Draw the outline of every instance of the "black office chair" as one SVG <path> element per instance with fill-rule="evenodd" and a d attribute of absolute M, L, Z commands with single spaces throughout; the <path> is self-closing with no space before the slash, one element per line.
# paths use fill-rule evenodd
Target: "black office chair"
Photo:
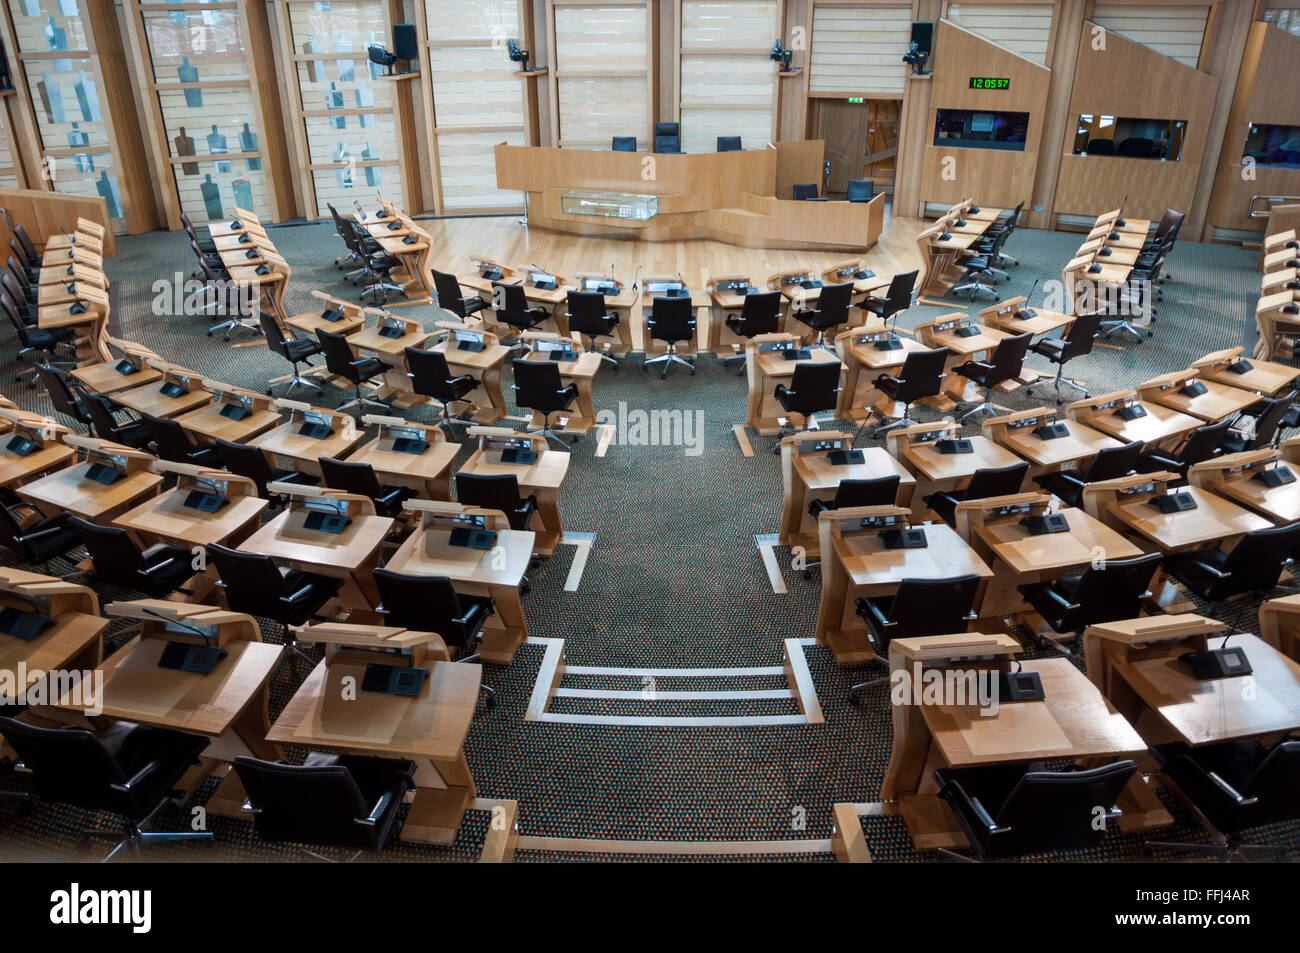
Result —
<path fill-rule="evenodd" d="M 90 418 L 96 435 L 100 438 L 140 450 L 147 450 L 151 439 L 149 429 L 143 421 L 135 420 L 119 423 L 114 415 L 120 410 L 110 399 L 100 394 L 85 392 L 82 398 L 82 403 Z"/>
<path fill-rule="evenodd" d="M 811 516 L 816 517 L 823 511 L 866 506 L 895 505 L 901 477 L 896 474 L 888 476 L 870 479 L 842 479 L 838 485 L 831 503 L 816 499 L 810 501 L 808 511 Z"/>
<path fill-rule="evenodd" d="M 913 292 L 919 272 L 915 270 L 910 272 L 898 273 L 893 276 L 884 298 L 870 296 L 864 299 L 860 305 L 863 310 L 878 316 L 887 323 L 891 320 L 896 320 L 896 316 L 911 306 Z"/>
<path fill-rule="evenodd" d="M 516 475 L 512 473 L 488 475 L 467 473 L 463 471 L 456 474 L 457 498 L 461 504 L 502 511 L 513 529 L 522 531 L 528 529 L 533 515 L 537 510 L 537 500 L 534 494 L 524 497 L 521 493 Z"/>
<path fill-rule="evenodd" d="M 1043 489 L 1063 501 L 1067 507 L 1081 507 L 1083 489 L 1087 484 L 1123 477 L 1135 472 L 1144 445 L 1142 441 L 1134 441 L 1120 446 L 1101 449 L 1085 469 L 1072 468 L 1047 473 L 1034 477 L 1034 481 Z"/>
<path fill-rule="evenodd" d="M 969 621 L 975 618 L 972 609 L 980 581 L 979 575 L 969 575 L 939 579 L 902 578 L 895 595 L 876 598 L 857 598 L 855 611 L 866 623 L 870 640 L 875 654 L 872 660 L 888 666 L 889 646 L 893 639 L 962 633 L 966 631 Z M 869 687 L 887 682 L 887 676 L 852 685 L 849 692 L 849 701 L 856 706 L 861 696 Z"/>
<path fill-rule="evenodd" d="M 635 136 L 613 136 L 611 147 L 612 151 L 633 153 L 637 151 L 637 141 Z"/>
<path fill-rule="evenodd" d="M 776 333 L 780 330 L 783 297 L 779 290 L 747 294 L 744 298 L 740 312 L 726 315 L 725 324 L 736 336 L 749 340 L 758 335 Z M 745 355 L 741 354 L 724 360 L 741 360 L 740 375 L 745 373 Z"/>
<path fill-rule="evenodd" d="M 1120 142 L 1116 151 L 1116 155 L 1139 158 L 1151 158 L 1156 157 L 1157 153 L 1156 145 L 1153 139 L 1142 137 L 1130 137 Z"/>
<path fill-rule="evenodd" d="M 464 296 L 456 275 L 432 270 L 435 295 L 439 307 L 451 313 L 463 321 L 486 306 L 484 302 L 478 295 Z"/>
<path fill-rule="evenodd" d="M 300 845 L 309 844 L 354 849 L 348 863 L 367 852 L 383 850 L 401 828 L 398 821 L 405 794 L 414 789 L 415 764 L 409 760 L 351 756 L 311 752 L 301 766 L 240 756 L 233 760 L 233 767 L 247 795 L 246 809 L 252 811 L 256 833 L 266 841 L 295 843 L 302 852 L 328 862 L 328 857 Z"/>
<path fill-rule="evenodd" d="M 1151 595 L 1147 588 L 1163 555 L 1157 552 L 1121 560 L 1107 560 L 1085 569 L 1082 575 L 1019 586 L 1018 590 L 1056 634 L 1069 638 L 1079 638 L 1089 625 L 1138 617 L 1143 600 Z M 1073 651 L 1043 633 L 1034 631 L 1035 638 L 1052 645 L 1066 655 L 1074 655 Z"/>
<path fill-rule="evenodd" d="M 497 320 L 521 332 L 534 328 L 547 320 L 551 316 L 545 308 L 529 306 L 523 285 L 493 282 L 493 309 Z M 517 338 L 512 342 L 507 342 L 513 347 L 521 345 L 521 340 Z"/>
<path fill-rule="evenodd" d="M 273 313 L 264 309 L 260 314 L 260 321 L 269 349 L 278 354 L 291 364 L 292 370 L 283 396 L 291 394 L 296 386 L 313 387 L 318 394 L 323 393 L 323 386 L 302 376 L 300 370 L 300 365 L 305 363 L 312 368 L 309 358 L 322 353 L 323 349 L 319 342 L 306 338 L 298 338 L 286 334 Z M 269 397 L 272 393 L 273 388 L 269 387 L 266 392 Z"/>
<path fill-rule="evenodd" d="M 588 341 L 592 350 L 600 355 L 603 361 L 611 364 L 614 370 L 618 370 L 619 362 L 607 352 L 597 346 L 597 339 L 601 337 L 614 337 L 614 330 L 619 327 L 620 321 L 618 314 L 607 309 L 604 296 L 598 293 L 572 290 L 567 293 L 567 317 L 570 331 L 584 336 Z"/>
<path fill-rule="evenodd" d="M 963 269 L 963 273 L 957 280 L 951 290 L 952 295 L 958 295 L 963 292 L 969 292 L 969 298 L 972 302 L 977 293 L 984 292 L 997 297 L 999 293 L 990 285 L 996 281 L 999 274 L 1006 275 L 995 266 L 995 262 L 1001 254 L 1002 248 L 1013 230 L 1008 228 L 998 232 L 985 252 L 972 248 L 972 253 L 961 259 L 957 264 Z M 989 284 L 984 284 L 984 279 L 988 280 Z"/>
<path fill-rule="evenodd" d="M 1245 593 L 1260 594 L 1276 588 L 1283 568 L 1300 549 L 1300 522 L 1257 530 L 1242 535 L 1230 551 L 1212 547 L 1171 554 L 1164 558 L 1165 571 L 1204 601 L 1214 603 Z"/>
<path fill-rule="evenodd" d="M 1148 852 L 1158 846 L 1219 855 L 1224 861 L 1247 858 L 1247 852 L 1291 849 L 1283 843 L 1249 844 L 1240 838 L 1243 831 L 1271 824 L 1295 821 L 1300 815 L 1300 740 L 1284 740 L 1267 749 L 1256 737 L 1194 748 L 1180 742 L 1157 745 L 1150 749 L 1166 776 L 1170 778 L 1190 803 L 1213 837 L 1211 844 L 1152 841 L 1144 845 Z"/>
<path fill-rule="evenodd" d="M 874 190 L 873 181 L 868 179 L 848 179 L 846 193 L 846 201 L 860 203 L 866 203 L 872 201 Z"/>
<path fill-rule="evenodd" d="M 697 323 L 689 296 L 675 297 L 655 296 L 652 300 L 650 315 L 644 321 L 652 340 L 665 341 L 667 349 L 664 354 L 644 361 L 642 370 L 647 370 L 651 365 L 663 363 L 661 378 L 666 378 L 669 367 L 675 363 L 688 368 L 691 374 L 695 374 L 695 365 L 677 354 L 677 343 L 694 340 Z"/>
<path fill-rule="evenodd" d="M 1040 763 L 935 770 L 939 798 L 947 802 L 967 838 L 976 859 L 991 860 L 1055 850 L 1083 850 L 1099 845 L 1110 823 L 1123 813 L 1115 806 L 1121 792 L 1137 770 L 1135 762 L 1128 760 L 1087 770 L 1046 771 Z M 952 857 L 970 859 L 942 847 L 939 852 Z M 1098 807 L 1105 812 L 1103 823 L 1098 824 Z"/>
<path fill-rule="evenodd" d="M 207 549 L 224 588 L 226 605 L 231 611 L 245 613 L 280 624 L 282 641 L 295 659 L 300 658 L 314 666 L 316 662 L 303 652 L 301 644 L 291 633 L 290 627 L 302 626 L 317 616 L 320 611 L 340 590 L 343 581 L 320 575 L 307 573 L 277 564 L 270 556 L 233 549 L 217 544 L 210 544 Z"/>
<path fill-rule="evenodd" d="M 192 565 L 193 556 L 189 549 L 160 542 L 141 551 L 126 530 L 115 527 L 101 526 L 74 515 L 69 517 L 70 524 L 88 550 L 93 564 L 93 574 L 97 583 L 115 585 L 159 599 L 165 598 L 177 590 L 197 572 Z"/>
<path fill-rule="evenodd" d="M 173 462 L 220 468 L 222 464 L 215 444 L 210 442 L 195 443 L 182 425 L 174 419 L 157 417 L 143 412 L 140 418 L 147 430 L 155 452 L 160 459 Z"/>
<path fill-rule="evenodd" d="M 443 352 L 407 347 L 404 352 L 409 370 L 407 376 L 411 379 L 413 392 L 427 397 L 440 405 L 441 417 L 438 424 L 450 430 L 453 424 L 470 425 L 474 422 L 465 418 L 451 417 L 450 404 L 458 402 L 467 402 L 466 397 L 478 387 L 480 381 L 468 374 L 453 375 Z"/>
<path fill-rule="evenodd" d="M 69 521 L 71 514 L 65 511 L 45 518 L 35 506 L 22 502 L 7 504 L 0 502 L 0 546 L 25 564 L 40 566 L 42 573 L 48 575 L 48 563 L 52 560 L 64 556 L 81 545 L 81 540 Z M 74 572 L 68 576 L 81 575 Z"/>
<path fill-rule="evenodd" d="M 1062 404 L 1061 385 L 1074 388 L 1086 397 L 1090 396 L 1082 384 L 1063 377 L 1063 368 L 1069 361 L 1090 353 L 1102 319 L 1101 312 L 1077 315 L 1062 338 L 1044 337 L 1033 343 L 1030 348 L 1032 352 L 1043 356 L 1056 365 L 1054 384 L 1057 404 Z M 1026 388 L 1027 394 L 1032 388 Z"/>
<path fill-rule="evenodd" d="M 482 641 L 482 631 L 488 618 L 495 614 L 493 597 L 459 594 L 448 577 L 405 574 L 378 567 L 373 574 L 382 601 L 378 609 L 388 625 L 438 633 L 459 664 L 482 660 L 475 649 Z M 480 689 L 486 696 L 487 707 L 494 707 L 495 689 L 480 683 Z"/>
<path fill-rule="evenodd" d="M 716 142 L 716 152 L 742 151 L 741 136 L 718 136 Z"/>
<path fill-rule="evenodd" d="M 1019 493 L 1029 466 L 1024 461 L 997 468 L 980 468 L 975 470 L 963 491 L 942 491 L 925 497 L 923 501 L 946 523 L 955 529 L 956 523 L 955 511 L 958 503 Z"/>
<path fill-rule="evenodd" d="M 1232 421 L 1226 418 L 1218 423 L 1201 425 L 1190 433 L 1176 452 L 1166 452 L 1158 448 L 1142 454 L 1136 465 L 1137 472 L 1149 472 L 1166 471 L 1173 472 L 1186 479 L 1189 468 L 1194 465 L 1216 457 L 1222 453 L 1222 445 Z"/>
<path fill-rule="evenodd" d="M 876 386 L 891 399 L 904 404 L 903 414 L 876 428 L 876 434 L 913 423 L 909 417 L 911 404 L 923 398 L 938 395 L 941 391 L 945 373 L 945 365 L 949 352 L 947 348 L 938 348 L 933 350 L 915 351 L 908 354 L 898 375 L 880 374 L 875 381 Z"/>
<path fill-rule="evenodd" d="M 814 414 L 836 408 L 840 389 L 841 364 L 837 361 L 827 362 L 801 362 L 796 364 L 789 386 L 778 383 L 772 395 L 787 413 L 804 415 L 807 426 L 812 424 Z M 793 427 L 781 427 L 781 435 L 793 432 Z M 779 452 L 779 437 L 777 448 Z"/>
<path fill-rule="evenodd" d="M 654 144 L 654 153 L 681 153 L 679 124 L 674 122 L 660 122 L 655 125 Z"/>
<path fill-rule="evenodd" d="M 357 269 L 346 276 L 355 284 L 362 283 L 365 287 L 361 294 L 363 300 L 369 295 L 376 304 L 382 305 L 390 292 L 401 293 L 404 289 L 390 277 L 391 271 L 401 265 L 400 259 L 387 253 L 369 233 L 356 222 L 342 218 L 332 204 L 327 204 L 337 232 L 344 242 L 350 254 L 341 260 L 357 265 Z"/>
<path fill-rule="evenodd" d="M 212 831 L 155 832 L 142 829 L 176 793 L 176 786 L 210 742 L 205 737 L 119 721 L 98 736 L 89 731 L 71 727 L 57 729 L 41 727 L 0 716 L 0 733 L 19 755 L 16 773 L 27 776 L 37 796 L 45 801 L 112 813 L 124 819 L 121 831 L 86 831 L 86 835 L 105 834 L 125 837 L 105 858 L 106 862 L 128 847 L 138 855 L 141 847 L 150 843 L 212 840 Z"/>
<path fill-rule="evenodd" d="M 1006 381 L 1019 378 L 1022 372 L 1024 360 L 1032 339 L 1032 334 L 1025 333 L 1000 340 L 988 362 L 971 360 L 954 368 L 954 372 L 973 381 L 984 389 L 984 398 L 959 417 L 962 422 L 978 413 L 1010 413 L 1011 409 L 992 402 L 993 388 Z"/>
<path fill-rule="evenodd" d="M 245 444 L 239 444 L 217 438 L 213 441 L 223 467 L 234 474 L 248 478 L 254 482 L 260 498 L 268 500 L 275 506 L 283 505 L 283 501 L 278 494 L 273 495 L 267 488 L 269 483 L 288 483 L 306 485 L 316 485 L 320 482 L 316 477 L 290 469 L 273 467 L 270 459 L 265 451 L 259 447 Z"/>
<path fill-rule="evenodd" d="M 394 518 L 402 513 L 402 503 L 416 495 L 415 491 L 407 487 L 393 487 L 381 485 L 372 466 L 365 462 L 351 462 L 328 457 L 319 457 L 319 461 L 326 487 L 368 497 L 374 502 L 377 514 Z"/>
<path fill-rule="evenodd" d="M 327 369 L 333 374 L 339 376 L 352 383 L 354 388 L 354 399 L 339 406 L 340 411 L 356 405 L 358 419 L 367 405 L 386 411 L 390 409 L 387 404 L 363 397 L 361 387 L 363 383 L 369 383 L 382 376 L 392 365 L 371 357 L 356 357 L 345 336 L 319 329 L 316 333 L 324 352 Z"/>
<path fill-rule="evenodd" d="M 816 200 L 819 196 L 819 189 L 817 183 L 795 183 L 792 187 L 792 198 L 795 200 Z"/>
<path fill-rule="evenodd" d="M 18 358 L 34 352 L 40 356 L 39 363 L 47 366 L 68 367 L 77 365 L 75 360 L 58 360 L 57 357 L 64 356 L 71 358 L 71 354 L 61 355 L 61 349 L 71 346 L 72 338 L 66 335 L 61 335 L 52 330 L 29 326 L 24 323 L 7 292 L 0 290 L 0 306 L 12 325 L 19 341 Z M 33 370 L 25 381 L 28 386 L 35 386 L 38 379 L 37 373 Z M 24 382 L 24 374 L 16 374 L 15 381 L 20 383 Z"/>
<path fill-rule="evenodd" d="M 568 447 L 567 443 L 551 428 L 550 419 L 552 414 L 559 413 L 569 409 L 578 396 L 577 384 L 563 385 L 557 363 L 548 361 L 529 361 L 517 359 L 513 360 L 515 401 L 517 407 L 543 413 L 543 427 L 534 432 Z M 575 435 L 574 443 L 580 438 Z"/>
<path fill-rule="evenodd" d="M 793 310 L 792 315 L 797 321 L 818 332 L 818 338 L 815 346 L 833 350 L 825 341 L 826 333 L 849 322 L 849 314 L 854 287 L 852 281 L 842 283 L 826 285 L 821 288 L 815 308 Z"/>
<path fill-rule="evenodd" d="M 1235 453 L 1258 449 L 1274 444 L 1283 421 L 1297 395 L 1297 391 L 1293 390 L 1277 396 L 1259 401 L 1251 407 L 1259 411 L 1255 416 L 1253 431 L 1247 432 L 1233 428 L 1227 431 L 1221 445 L 1224 453 Z"/>
<path fill-rule="evenodd" d="M 1114 143 L 1113 139 L 1094 138 L 1090 138 L 1086 145 L 1085 152 L 1089 155 L 1102 155 L 1113 156 L 1115 153 Z"/>
<path fill-rule="evenodd" d="M 52 366 L 44 364 L 37 364 L 35 369 L 37 376 L 54 406 L 56 411 L 88 429 L 92 429 L 93 421 L 86 406 L 86 392 L 75 384 L 70 384 L 61 372 Z"/>

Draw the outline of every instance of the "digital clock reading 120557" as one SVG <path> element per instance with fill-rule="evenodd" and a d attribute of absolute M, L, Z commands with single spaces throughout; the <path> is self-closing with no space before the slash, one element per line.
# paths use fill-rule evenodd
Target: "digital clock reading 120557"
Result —
<path fill-rule="evenodd" d="M 969 83 L 969 88 L 974 89 L 1008 89 L 1010 80 L 1005 77 L 971 77 Z"/>

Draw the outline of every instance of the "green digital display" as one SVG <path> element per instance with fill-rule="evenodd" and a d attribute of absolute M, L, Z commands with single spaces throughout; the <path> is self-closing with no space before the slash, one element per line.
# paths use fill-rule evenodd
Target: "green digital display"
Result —
<path fill-rule="evenodd" d="M 1010 81 L 1007 77 L 971 77 L 969 81 L 969 89 L 1008 89 Z"/>

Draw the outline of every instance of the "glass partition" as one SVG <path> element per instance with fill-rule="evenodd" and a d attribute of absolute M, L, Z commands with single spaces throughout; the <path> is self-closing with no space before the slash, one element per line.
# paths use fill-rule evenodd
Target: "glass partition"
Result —
<path fill-rule="evenodd" d="M 1024 112 L 1004 112 L 952 109 L 937 109 L 934 144 L 948 147 L 994 149 L 1013 151 L 1024 151 L 1029 122 L 1029 114 Z"/>
<path fill-rule="evenodd" d="M 1078 117 L 1073 152 L 1077 155 L 1099 155 L 1172 161 L 1180 160 L 1186 134 L 1186 120 L 1176 120 L 1136 118 L 1083 114 Z"/>
<path fill-rule="evenodd" d="M 1250 123 L 1242 160 L 1252 159 L 1256 165 L 1295 169 L 1300 167 L 1300 126 L 1282 125 L 1259 123 Z"/>

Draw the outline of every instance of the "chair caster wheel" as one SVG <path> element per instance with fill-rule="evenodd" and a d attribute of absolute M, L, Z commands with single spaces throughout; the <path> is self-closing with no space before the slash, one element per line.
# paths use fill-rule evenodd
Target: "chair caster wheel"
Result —
<path fill-rule="evenodd" d="M 850 694 L 848 699 L 851 706 L 861 709 L 862 705 L 861 696 Z"/>
<path fill-rule="evenodd" d="M 495 707 L 495 699 L 490 696 L 485 699 L 485 708 L 490 710 Z"/>
<path fill-rule="evenodd" d="M 803 578 L 806 580 L 810 580 L 812 577 L 812 569 L 805 569 L 802 573 Z"/>
<path fill-rule="evenodd" d="M 691 376 L 695 376 L 696 372 L 696 371 L 693 367 L 690 372 Z"/>
<path fill-rule="evenodd" d="M 213 333 L 214 332 L 209 331 L 208 333 L 207 331 L 207 337 L 211 338 Z"/>
<path fill-rule="evenodd" d="M 272 396 L 272 389 L 269 389 L 265 392 L 268 397 Z"/>

